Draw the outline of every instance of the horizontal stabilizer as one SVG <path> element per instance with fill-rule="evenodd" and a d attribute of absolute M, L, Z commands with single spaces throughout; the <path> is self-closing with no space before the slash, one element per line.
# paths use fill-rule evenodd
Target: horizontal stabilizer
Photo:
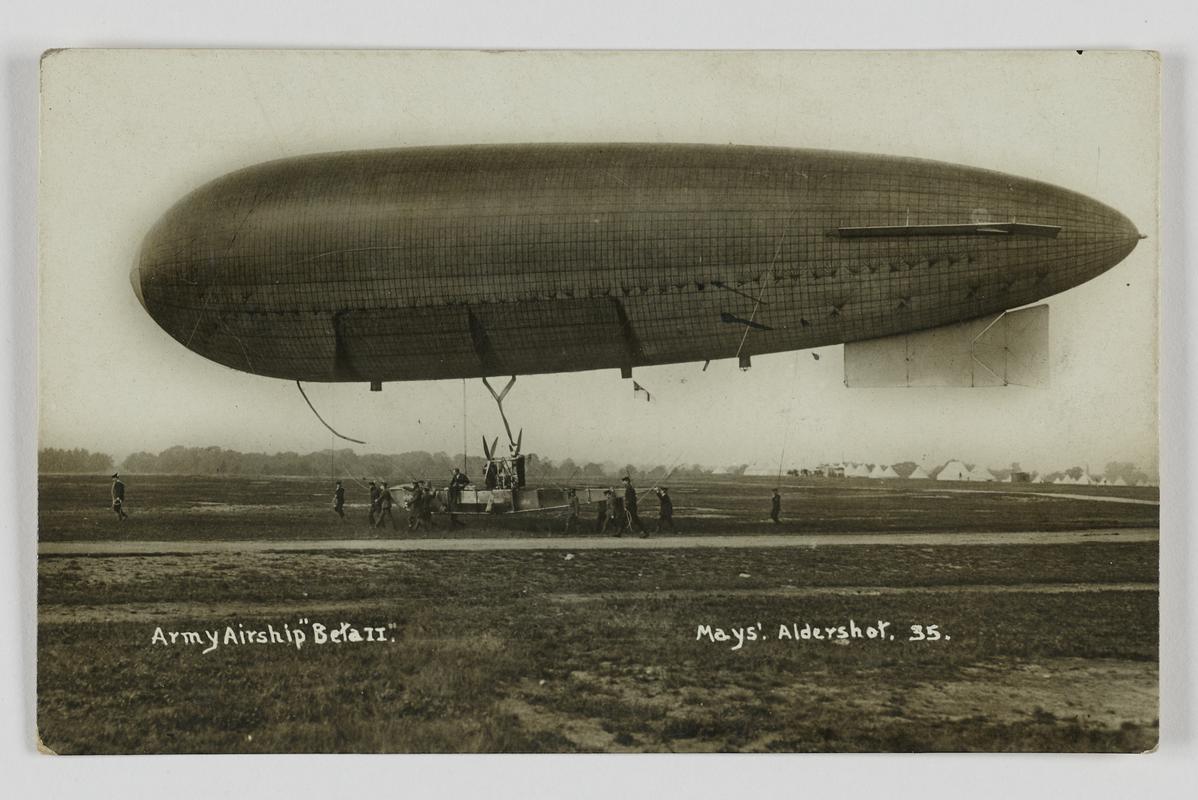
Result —
<path fill-rule="evenodd" d="M 983 223 L 927 225 L 871 226 L 858 226 L 838 227 L 836 234 L 842 238 L 897 237 L 1002 236 L 1018 235 L 1045 238 L 1056 238 L 1061 230 L 1061 226 L 1022 223 L 1000 222 Z"/>
<path fill-rule="evenodd" d="M 1049 383 L 1048 332 L 1049 309 L 1046 304 L 1014 311 L 1001 313 L 938 328 L 846 344 L 844 348 L 845 385 L 852 388 L 1021 386 L 1044 387 Z"/>

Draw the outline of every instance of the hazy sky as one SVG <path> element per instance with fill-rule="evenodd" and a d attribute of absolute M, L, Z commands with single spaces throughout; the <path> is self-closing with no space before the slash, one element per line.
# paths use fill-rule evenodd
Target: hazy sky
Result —
<path fill-rule="evenodd" d="M 331 150 L 488 142 L 701 142 L 826 148 L 931 158 L 1037 178 L 1081 192 L 1122 210 L 1147 237 L 1123 264 L 1049 301 L 1052 383 L 1047 389 L 846 389 L 840 347 L 759 357 L 745 374 L 731 361 L 637 369 L 635 379 L 654 394 L 648 404 L 614 371 L 521 377 L 506 403 L 513 425 L 525 427 L 525 450 L 547 456 L 653 464 L 811 464 L 825 460 L 918 461 L 929 467 L 955 457 L 988 465 L 1051 469 L 1124 459 L 1154 466 L 1157 458 L 1158 64 L 1137 53 L 649 54 L 67 51 L 44 61 L 41 164 L 40 429 L 42 446 L 84 447 L 116 456 L 180 444 L 270 451 L 327 449 L 331 439 L 290 382 L 236 372 L 188 351 L 154 324 L 135 299 L 127 277 L 141 239 L 159 216 L 186 192 L 231 170 L 274 158 Z M 315 407 L 340 431 L 369 442 L 360 452 L 462 451 L 462 381 L 391 383 L 375 394 L 363 384 L 308 384 Z M 466 383 L 468 447 L 477 455 L 481 434 L 502 435 L 502 424 L 481 381 Z"/>

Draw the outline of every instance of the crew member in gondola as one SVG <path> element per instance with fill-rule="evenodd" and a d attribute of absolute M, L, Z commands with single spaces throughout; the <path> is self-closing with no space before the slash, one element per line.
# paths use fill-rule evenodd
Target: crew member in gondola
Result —
<path fill-rule="evenodd" d="M 517 452 L 513 449 L 513 454 L 511 459 L 512 465 L 512 488 L 523 488 L 525 485 L 525 456 Z"/>
<path fill-rule="evenodd" d="M 452 511 L 459 505 L 462 491 L 469 483 L 468 478 L 459 468 L 454 468 L 449 484 L 449 510 Z"/>
<path fill-rule="evenodd" d="M 449 485 L 448 498 L 448 508 L 450 524 L 454 526 L 462 526 L 464 523 L 457 519 L 454 513 L 460 504 L 462 491 L 469 485 L 469 479 L 463 472 L 456 468 L 454 468 Z"/>

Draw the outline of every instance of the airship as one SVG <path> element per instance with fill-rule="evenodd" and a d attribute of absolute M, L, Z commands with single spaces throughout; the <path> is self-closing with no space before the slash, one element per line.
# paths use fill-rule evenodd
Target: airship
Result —
<path fill-rule="evenodd" d="M 1028 325 L 994 326 L 1002 315 L 1084 283 L 1124 260 L 1142 237 L 1129 219 L 1111 207 L 1069 189 L 988 170 L 913 158 L 790 148 L 685 144 L 524 144 L 426 147 L 317 154 L 266 162 L 230 173 L 192 191 L 166 212 L 145 237 L 130 278 L 139 301 L 158 325 L 192 352 L 237 370 L 296 381 L 382 383 L 613 369 L 736 358 L 746 368 L 756 355 L 839 344 L 891 343 L 855 365 L 873 373 L 865 385 L 891 380 L 911 386 L 914 354 L 944 352 L 911 343 L 946 330 L 965 330 L 968 360 L 983 360 L 998 381 Z M 879 367 L 877 359 L 890 353 L 900 366 Z"/>

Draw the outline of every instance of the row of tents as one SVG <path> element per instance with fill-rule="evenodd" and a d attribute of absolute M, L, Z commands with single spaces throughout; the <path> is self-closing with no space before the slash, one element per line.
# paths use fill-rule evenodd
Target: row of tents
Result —
<path fill-rule="evenodd" d="M 996 482 L 1049 483 L 1059 485 L 1133 486 L 1121 477 L 1112 480 L 1083 473 L 1075 479 L 1065 475 L 1049 480 L 1048 474 L 1012 472 L 1000 477 L 980 465 L 971 465 L 959 460 L 951 460 L 942 466 L 929 472 L 919 465 L 907 475 L 900 474 L 890 465 L 847 462 L 835 464 L 824 464 L 813 470 L 809 471 L 829 477 L 954 481 L 967 482 Z M 1133 485 L 1140 486 L 1154 485 L 1142 480 Z"/>

